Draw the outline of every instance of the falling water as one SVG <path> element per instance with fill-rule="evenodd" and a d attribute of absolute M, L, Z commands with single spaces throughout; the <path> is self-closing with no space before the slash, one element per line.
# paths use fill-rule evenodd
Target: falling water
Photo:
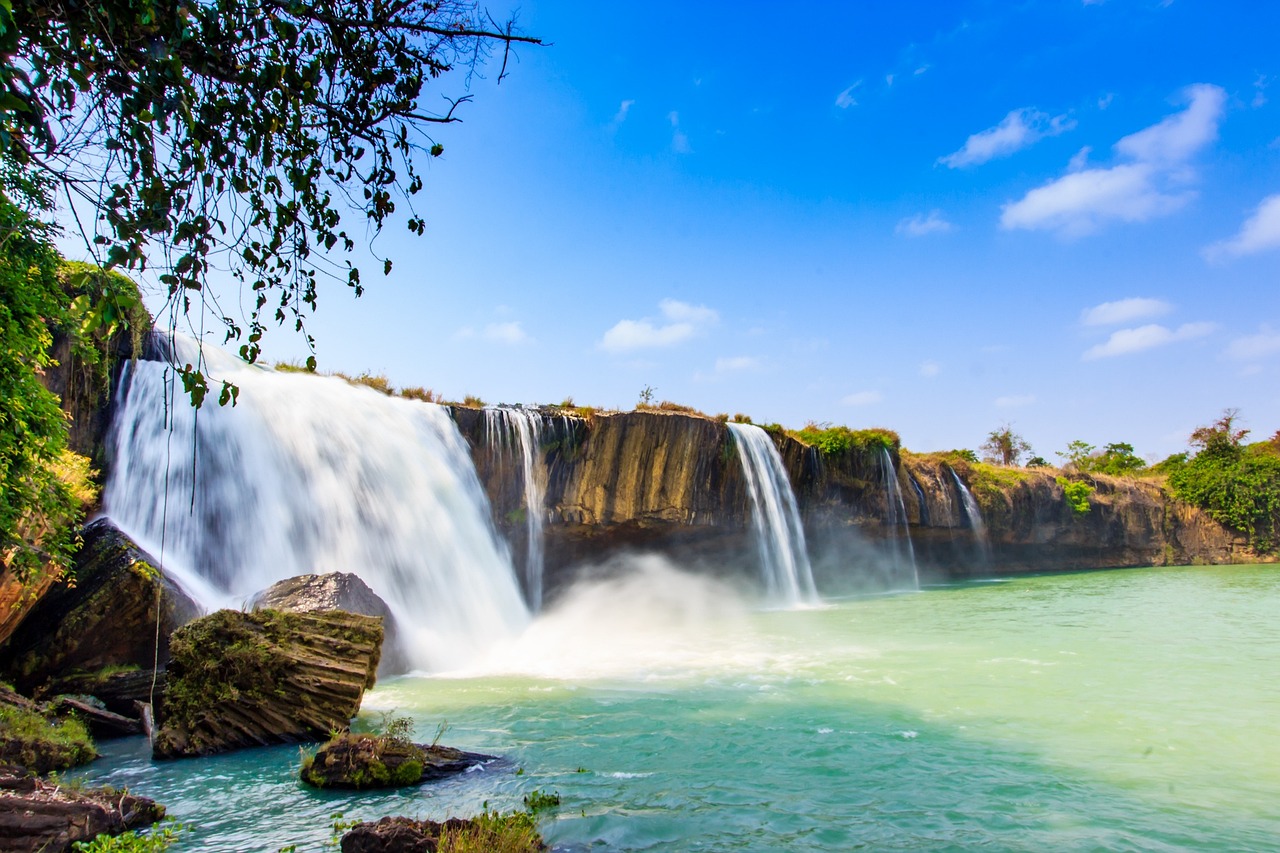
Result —
<path fill-rule="evenodd" d="M 969 526 L 973 531 L 975 545 L 979 559 L 985 564 L 990 562 L 990 547 L 985 526 L 977 503 L 971 492 L 959 477 L 955 470 L 948 466 L 960 497 L 962 506 Z"/>
<path fill-rule="evenodd" d="M 887 521 L 895 533 L 893 540 L 893 548 L 896 564 L 900 566 L 904 565 L 909 569 L 912 588 L 919 589 L 919 578 L 906 510 L 895 467 L 889 451 L 881 447 L 881 465 L 886 495 Z M 900 541 L 896 538 L 896 531 L 900 526 L 902 530 L 902 538 L 901 542 L 905 542 L 905 559 L 904 561 Z"/>
<path fill-rule="evenodd" d="M 172 371 L 162 362 L 139 361 L 123 381 L 122 403 L 113 426 L 114 461 L 103 499 L 106 512 L 121 528 L 162 559 L 167 569 L 208 607 L 232 605 L 276 581 L 299 574 L 345 571 L 360 575 L 387 603 L 397 619 L 411 665 L 433 671 L 465 664 L 495 642 L 517 634 L 529 619 L 506 549 L 492 529 L 487 503 L 464 442 L 446 411 L 437 405 L 391 397 L 337 378 L 280 373 L 246 365 L 213 348 L 205 348 L 205 371 L 216 380 L 229 379 L 241 389 L 237 406 L 222 408 L 210 402 L 194 411 L 180 390 L 165 402 L 173 385 Z M 199 345 L 187 337 L 174 342 L 178 363 L 195 362 Z"/>
<path fill-rule="evenodd" d="M 489 407 L 485 410 L 486 446 L 499 457 L 518 456 L 521 465 L 527 544 L 524 575 L 526 598 L 531 611 L 538 612 L 542 604 L 544 563 L 544 500 L 546 484 L 545 466 L 537 464 L 538 451 L 541 445 L 543 420 L 540 415 L 517 408 Z"/>
<path fill-rule="evenodd" d="M 755 425 L 730 423 L 729 427 L 740 459 L 750 495 L 753 523 L 767 594 L 772 601 L 787 606 L 816 603 L 817 596 L 796 500 L 780 455 L 766 432 Z"/>

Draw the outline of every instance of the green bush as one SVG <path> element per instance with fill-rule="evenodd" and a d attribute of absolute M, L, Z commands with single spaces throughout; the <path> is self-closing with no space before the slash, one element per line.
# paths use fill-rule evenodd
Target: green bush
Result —
<path fill-rule="evenodd" d="M 1206 511 L 1212 518 L 1231 528 L 1247 535 L 1252 546 L 1262 552 L 1274 551 L 1280 538 L 1280 459 L 1263 443 L 1247 447 L 1206 449 L 1181 466 L 1170 471 L 1168 483 L 1175 496 Z"/>
<path fill-rule="evenodd" d="M 900 448 L 900 440 L 898 434 L 890 430 L 882 428 L 872 428 L 860 430 L 854 430 L 842 425 L 818 424 L 811 422 L 793 435 L 804 443 L 817 448 L 823 456 L 836 456 L 845 454 L 851 451 L 886 450 L 892 452 Z"/>
<path fill-rule="evenodd" d="M 1077 515 L 1082 515 L 1088 513 L 1091 507 L 1088 497 L 1095 491 L 1095 487 L 1090 483 L 1082 481 L 1070 481 L 1066 477 L 1058 476 L 1055 481 L 1063 488 L 1065 498 L 1072 512 Z"/>

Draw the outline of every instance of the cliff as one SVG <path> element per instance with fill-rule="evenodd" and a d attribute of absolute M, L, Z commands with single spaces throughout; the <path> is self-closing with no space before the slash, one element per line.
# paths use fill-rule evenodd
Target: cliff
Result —
<path fill-rule="evenodd" d="M 945 456 L 866 447 L 825 455 L 790 434 L 770 432 L 796 493 L 819 586 L 830 593 L 888 581 L 911 550 L 924 577 L 957 577 L 1020 572 L 1172 564 L 1241 562 L 1260 559 L 1239 535 L 1172 497 L 1157 480 L 1090 476 L 1089 511 L 1073 511 L 1053 469 L 999 469 Z M 555 408 L 523 410 L 537 422 L 533 474 L 541 479 L 547 589 L 549 594 L 569 580 L 571 566 L 604 562 L 609 555 L 625 549 L 665 552 L 686 566 L 715 573 L 752 572 L 755 562 L 749 492 L 728 425 L 697 415 L 656 411 L 597 413 L 585 418 Z M 469 443 L 497 525 L 521 562 L 527 549 L 525 478 L 511 451 L 520 438 L 497 431 L 483 410 L 454 406 L 451 413 Z M 906 524 L 894 523 L 896 505 L 905 511 Z M 964 511 L 967 491 L 979 514 Z"/>

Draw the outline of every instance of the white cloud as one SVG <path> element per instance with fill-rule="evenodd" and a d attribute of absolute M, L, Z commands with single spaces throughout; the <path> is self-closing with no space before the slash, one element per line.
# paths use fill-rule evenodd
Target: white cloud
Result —
<path fill-rule="evenodd" d="M 857 105 L 857 101 L 853 96 L 853 91 L 862 85 L 862 80 L 859 80 L 841 92 L 840 92 L 835 101 L 835 105 L 842 109 L 847 109 L 848 107 Z"/>
<path fill-rule="evenodd" d="M 1037 399 L 1035 395 L 1009 395 L 996 398 L 995 405 L 1001 408 L 1010 408 L 1023 407 L 1035 403 Z"/>
<path fill-rule="evenodd" d="M 1083 311 L 1081 317 L 1081 323 L 1090 326 L 1119 324 L 1162 315 L 1173 309 L 1170 304 L 1161 300 L 1149 298 L 1132 297 L 1110 302 L 1105 302 Z"/>
<path fill-rule="evenodd" d="M 1164 165 L 1175 165 L 1183 163 L 1199 150 L 1217 138 L 1218 125 L 1222 117 L 1226 99 L 1226 92 L 1218 86 L 1206 84 L 1195 84 L 1182 91 L 1189 105 L 1181 112 L 1167 117 L 1157 124 L 1123 138 L 1114 146 L 1117 152 L 1142 162 Z"/>
<path fill-rule="evenodd" d="M 621 102 L 618 110 L 612 120 L 611 125 L 615 128 L 623 123 L 627 119 L 630 109 L 635 103 L 635 99 L 626 99 Z"/>
<path fill-rule="evenodd" d="M 1076 122 L 1064 115 L 1053 117 L 1031 108 L 1014 109 L 997 125 L 970 136 L 960 150 L 940 158 L 937 162 L 954 169 L 979 165 L 994 159 L 1006 157 L 1046 137 L 1058 135 L 1075 127 Z"/>
<path fill-rule="evenodd" d="M 1217 86 L 1198 84 L 1186 88 L 1182 94 L 1189 104 L 1185 109 L 1148 128 L 1125 137 L 1114 145 L 1115 152 L 1136 162 L 1073 172 L 1028 192 L 1021 200 L 1004 205 L 1000 225 L 1006 229 L 1051 230 L 1070 237 L 1091 233 L 1107 221 L 1141 222 L 1176 211 L 1194 197 L 1194 192 L 1178 187 L 1196 176 L 1187 164 L 1192 156 L 1216 138 L 1225 103 L 1225 92 Z"/>
<path fill-rule="evenodd" d="M 1091 360 L 1112 357 L 1133 353 L 1205 336 L 1214 331 L 1216 327 L 1213 323 L 1198 322 L 1184 324 L 1173 330 L 1161 325 L 1151 324 L 1135 328 L 1118 330 L 1112 333 L 1106 342 L 1092 347 L 1083 354 L 1082 360 Z"/>
<path fill-rule="evenodd" d="M 671 147 L 674 152 L 681 154 L 689 153 L 691 150 L 688 137 L 684 132 L 679 129 L 679 115 L 678 111 L 672 111 L 667 115 L 673 130 Z"/>
<path fill-rule="evenodd" d="M 1092 151 L 1091 146 L 1084 146 L 1072 157 L 1068 164 L 1068 172 L 1077 172 L 1082 170 L 1087 166 L 1089 156 Z"/>
<path fill-rule="evenodd" d="M 1106 110 L 1114 100 L 1114 93 L 1108 93 L 1098 98 L 1097 105 L 1099 110 Z"/>
<path fill-rule="evenodd" d="M 524 331 L 519 321 L 497 323 L 489 323 L 479 330 L 472 326 L 466 326 L 459 329 L 453 335 L 454 340 L 471 340 L 479 338 L 492 343 L 511 345 L 515 345 L 534 342 L 532 338 Z"/>
<path fill-rule="evenodd" d="M 931 233 L 945 233 L 952 230 L 953 225 L 943 217 L 939 210 L 933 210 L 928 215 L 918 214 L 912 217 L 901 219 L 895 228 L 895 234 L 911 237 L 918 237 L 927 235 Z"/>
<path fill-rule="evenodd" d="M 715 372 L 720 374 L 754 369 L 759 366 L 759 360 L 753 357 L 743 356 L 736 357 L 727 357 L 717 358 L 715 365 Z"/>
<path fill-rule="evenodd" d="M 1270 356 L 1280 354 L 1280 333 L 1265 327 L 1257 334 L 1238 338 L 1232 341 L 1226 351 L 1227 356 L 1235 360 L 1248 362 L 1261 360 Z"/>
<path fill-rule="evenodd" d="M 672 299 L 663 299 L 659 306 L 666 323 L 660 324 L 648 318 L 640 320 L 622 320 L 606 331 L 598 345 L 602 349 L 612 352 L 623 352 L 636 349 L 669 347 L 692 338 L 709 326 L 718 322 L 719 316 L 716 311 L 705 306 L 697 306 Z"/>
<path fill-rule="evenodd" d="M 1251 103 L 1252 108 L 1259 108 L 1265 105 L 1269 101 L 1264 93 L 1273 79 L 1264 74 L 1260 74 L 1255 79 L 1254 86 L 1256 91 Z"/>
<path fill-rule="evenodd" d="M 919 365 L 919 375 L 926 378 L 932 378 L 937 376 L 941 371 L 941 366 L 938 362 L 931 360 L 926 360 Z"/>
<path fill-rule="evenodd" d="M 857 406 L 871 405 L 882 401 L 883 398 L 881 393 L 877 391 L 864 391 L 848 395 L 843 398 L 841 402 L 846 405 Z"/>
<path fill-rule="evenodd" d="M 1251 217 L 1245 221 L 1240 230 L 1234 237 L 1211 245 L 1204 250 L 1205 257 L 1210 260 L 1217 260 L 1245 255 L 1280 248 L 1280 194 L 1274 194 L 1264 199 L 1258 206 Z"/>

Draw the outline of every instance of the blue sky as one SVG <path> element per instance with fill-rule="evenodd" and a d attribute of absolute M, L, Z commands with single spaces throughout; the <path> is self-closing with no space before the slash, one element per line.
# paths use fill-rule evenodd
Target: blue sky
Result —
<path fill-rule="evenodd" d="M 1261 439 L 1280 426 L 1280 4 L 1267 2 L 980 2 L 841 4 L 569 4 L 537 1 L 520 5 L 520 24 L 554 46 L 522 50 L 506 81 L 474 80 L 463 123 L 440 129 L 445 155 L 428 166 L 425 239 L 404 238 L 398 224 L 381 237 L 376 250 L 396 260 L 390 278 L 366 273 L 367 293 L 354 301 L 341 285 L 324 292 L 312 325 L 321 369 L 386 373 L 397 386 L 423 385 L 455 398 L 474 393 L 491 402 L 560 402 L 631 408 L 646 384 L 662 399 L 799 427 L 809 420 L 896 429 L 914 451 L 975 446 L 1006 421 L 1049 460 L 1071 440 L 1127 441 L 1152 458 L 1183 449 L 1190 430 L 1233 405 Z M 266 358 L 283 360 L 306 355 L 297 339 L 273 333 Z"/>

